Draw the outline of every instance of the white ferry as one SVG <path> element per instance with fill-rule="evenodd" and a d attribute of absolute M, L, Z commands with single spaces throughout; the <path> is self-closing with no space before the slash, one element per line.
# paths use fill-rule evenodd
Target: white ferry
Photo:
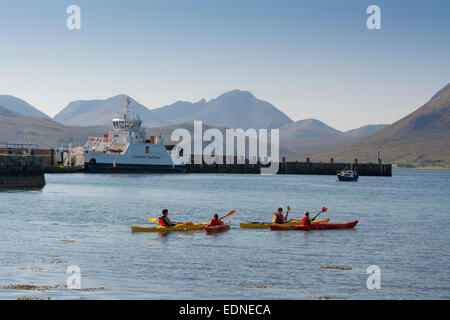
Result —
<path fill-rule="evenodd" d="M 151 136 L 147 138 L 145 130 L 142 126 L 142 121 L 139 115 L 130 112 L 130 101 L 128 97 L 126 104 L 120 116 L 116 117 L 112 120 L 114 128 L 107 134 L 102 137 L 89 137 L 84 149 L 84 159 L 85 169 L 90 172 L 177 172 L 184 171 L 184 166 L 175 166 L 168 151 L 165 146 L 163 138 Z"/>

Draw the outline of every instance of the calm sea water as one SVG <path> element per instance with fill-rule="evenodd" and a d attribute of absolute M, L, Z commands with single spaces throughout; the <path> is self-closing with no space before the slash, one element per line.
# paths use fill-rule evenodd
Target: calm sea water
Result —
<path fill-rule="evenodd" d="M 394 170 L 394 177 L 361 177 L 358 183 L 338 183 L 333 176 L 283 175 L 276 176 L 213 174 L 159 175 L 92 175 L 86 174 L 46 175 L 47 186 L 40 191 L 0 191 L 0 286 L 26 284 L 59 286 L 44 292 L 0 289 L 0 298 L 35 297 L 61 299 L 316 299 L 320 296 L 338 299 L 450 299 L 450 171 Z M 321 215 L 337 222 L 360 220 L 355 230 L 303 231 L 277 232 L 266 229 L 239 229 L 239 222 L 269 220 L 278 205 L 291 205 L 290 217 L 299 217 L 305 209 L 316 210 L 326 205 L 329 211 Z M 234 208 L 238 212 L 229 218 L 233 225 L 230 231 L 211 236 L 205 235 L 203 231 L 175 232 L 163 236 L 157 233 L 131 233 L 130 225 L 149 225 L 147 218 L 159 216 L 162 208 L 167 208 L 173 221 L 207 222 L 214 212 L 225 214 Z M 80 267 L 82 291 L 63 288 L 69 275 L 65 270 L 72 265 Z M 381 289 L 366 289 L 367 269 L 369 265 L 378 265 L 381 271 Z M 342 266 L 352 270 L 321 269 L 326 266 Z"/>

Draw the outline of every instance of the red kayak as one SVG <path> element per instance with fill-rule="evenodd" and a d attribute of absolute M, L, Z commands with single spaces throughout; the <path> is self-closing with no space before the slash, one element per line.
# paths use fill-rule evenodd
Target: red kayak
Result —
<path fill-rule="evenodd" d="M 230 227 L 230 223 L 232 222 L 227 222 L 229 223 L 225 223 L 220 225 L 210 226 L 208 226 L 204 228 L 205 232 L 208 234 L 214 233 L 221 232 L 228 230 Z"/>
<path fill-rule="evenodd" d="M 353 228 L 357 225 L 358 221 L 351 221 L 353 222 L 335 223 L 319 223 L 308 226 L 302 225 L 270 225 L 270 229 L 275 231 L 296 230 L 306 230 L 304 231 L 313 230 L 320 230 L 343 229 L 348 229 Z"/>

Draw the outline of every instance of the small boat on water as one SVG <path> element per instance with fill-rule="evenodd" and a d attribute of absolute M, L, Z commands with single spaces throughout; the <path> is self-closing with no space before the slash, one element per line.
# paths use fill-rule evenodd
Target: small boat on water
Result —
<path fill-rule="evenodd" d="M 358 174 L 356 170 L 350 169 L 343 169 L 345 170 L 338 171 L 337 174 L 338 181 L 358 181 Z"/>

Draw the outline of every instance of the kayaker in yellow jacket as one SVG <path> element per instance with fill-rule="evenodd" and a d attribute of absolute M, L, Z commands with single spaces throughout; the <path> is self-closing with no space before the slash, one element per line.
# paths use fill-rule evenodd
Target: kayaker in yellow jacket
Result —
<path fill-rule="evenodd" d="M 273 216 L 273 223 L 280 224 L 286 223 L 287 221 L 287 213 L 286 216 L 283 216 L 283 209 L 282 207 L 278 207 L 277 211 Z"/>
<path fill-rule="evenodd" d="M 163 226 L 172 227 L 170 226 L 174 226 L 178 223 L 172 223 L 168 217 L 168 211 L 167 209 L 163 209 L 162 212 L 163 215 L 160 217 L 159 217 L 158 221 L 159 225 Z"/>

